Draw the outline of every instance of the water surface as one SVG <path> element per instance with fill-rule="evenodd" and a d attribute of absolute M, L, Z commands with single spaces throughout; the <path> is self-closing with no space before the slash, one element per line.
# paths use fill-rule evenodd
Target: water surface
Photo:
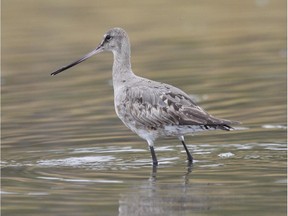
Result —
<path fill-rule="evenodd" d="M 140 2 L 128 1 L 124 4 L 117 1 L 53 1 L 31 1 L 7 0 L 2 2 L 2 143 L 1 167 L 2 181 L 2 215 L 164 215 L 286 215 L 287 191 L 286 167 L 287 163 L 286 84 L 286 1 L 257 0 L 253 1 L 183 1 L 179 2 L 153 1 Z M 101 54 L 74 68 L 54 77 L 49 76 L 50 72 L 76 59 L 95 48 L 108 28 L 118 25 L 128 31 L 132 45 L 132 62 L 134 72 L 138 75 L 177 86 L 187 92 L 210 113 L 218 117 L 241 121 L 241 130 L 230 132 L 215 132 L 203 133 L 186 138 L 188 148 L 194 153 L 195 163 L 190 167 L 185 160 L 185 151 L 177 139 L 161 139 L 155 144 L 160 166 L 152 170 L 150 154 L 146 143 L 124 127 L 114 112 L 111 79 L 112 53 Z"/>

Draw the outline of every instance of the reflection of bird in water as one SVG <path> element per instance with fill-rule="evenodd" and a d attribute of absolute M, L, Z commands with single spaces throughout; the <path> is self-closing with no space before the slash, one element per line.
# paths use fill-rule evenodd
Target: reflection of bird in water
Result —
<path fill-rule="evenodd" d="M 183 91 L 173 86 L 166 84 L 157 82 L 137 76 L 133 72 L 131 68 L 130 57 L 130 42 L 127 34 L 122 28 L 112 28 L 104 36 L 104 38 L 97 48 L 80 59 L 55 71 L 50 75 L 55 75 L 82 62 L 95 54 L 105 51 L 112 51 L 114 55 L 113 72 L 114 104 L 117 115 L 127 127 L 147 141 L 152 157 L 153 165 L 157 165 L 158 163 L 154 148 L 154 141 L 160 137 L 169 137 L 174 136 L 179 138 L 183 145 L 187 154 L 188 161 L 192 163 L 193 159 L 184 141 L 184 135 L 200 131 L 212 130 L 219 129 L 228 131 L 232 129 L 230 125 L 237 122 L 217 118 L 210 115 L 200 107 Z"/>
<path fill-rule="evenodd" d="M 188 162 L 187 167 L 187 171 L 185 175 L 183 177 L 185 180 L 184 184 L 188 184 L 189 179 L 188 177 L 189 175 L 192 171 L 193 166 L 192 166 L 193 164 Z M 157 170 L 158 170 L 157 166 L 152 166 L 151 176 L 149 180 L 152 182 L 156 182 L 157 174 Z"/>
<path fill-rule="evenodd" d="M 186 215 L 185 212 L 199 212 L 199 210 L 205 210 L 209 208 L 208 196 L 201 194 L 204 188 L 204 184 L 196 185 L 195 189 L 193 184 L 189 184 L 190 173 L 192 169 L 191 163 L 186 172 L 179 175 L 175 170 L 172 175 L 164 172 L 157 173 L 157 169 L 155 165 L 148 181 L 144 181 L 141 185 L 138 181 L 133 185 L 124 193 L 120 195 L 119 204 L 119 216 L 130 216 L 134 215 L 143 216 L 152 215 L 163 216 Z"/>

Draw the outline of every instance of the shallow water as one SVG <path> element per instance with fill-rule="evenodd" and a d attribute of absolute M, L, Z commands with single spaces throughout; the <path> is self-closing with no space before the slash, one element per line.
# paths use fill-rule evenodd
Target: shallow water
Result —
<path fill-rule="evenodd" d="M 286 168 L 287 164 L 286 83 L 286 1 L 257 0 L 253 1 L 198 1 L 168 2 L 164 1 L 135 3 L 129 1 L 124 5 L 115 1 L 24 1 L 7 0 L 2 2 L 2 146 L 1 163 L 2 185 L 1 189 L 2 215 L 201 215 L 286 215 L 287 191 Z M 112 54 L 101 54 L 64 73 L 54 77 L 48 76 L 53 70 L 76 59 L 93 49 L 100 41 L 106 30 L 114 26 L 120 26 L 128 31 L 132 45 L 132 63 L 135 74 L 177 86 L 192 95 L 199 104 L 212 114 L 218 117 L 241 121 L 242 125 L 234 132 L 207 132 L 186 138 L 188 147 L 193 153 L 196 162 L 190 167 L 185 160 L 185 151 L 177 139 L 161 139 L 155 144 L 160 166 L 152 170 L 150 155 L 146 143 L 124 127 L 114 112 L 111 78 Z"/>

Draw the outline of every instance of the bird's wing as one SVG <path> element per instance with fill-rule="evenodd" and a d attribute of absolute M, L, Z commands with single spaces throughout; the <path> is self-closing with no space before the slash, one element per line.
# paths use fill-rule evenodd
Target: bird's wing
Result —
<path fill-rule="evenodd" d="M 185 93 L 179 89 L 172 86 L 167 85 L 166 88 L 156 88 L 144 86 L 138 86 L 130 87 L 126 89 L 125 105 L 129 112 L 137 123 L 140 124 L 151 127 L 156 127 L 170 125 L 207 125 L 209 126 L 227 124 L 224 120 L 218 119 L 210 115 L 206 112 L 200 107 Z"/>

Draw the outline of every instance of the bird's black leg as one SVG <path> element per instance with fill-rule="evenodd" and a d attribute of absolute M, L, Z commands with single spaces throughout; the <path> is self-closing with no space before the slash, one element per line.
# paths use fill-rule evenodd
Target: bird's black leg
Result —
<path fill-rule="evenodd" d="M 182 143 L 187 154 L 187 160 L 191 163 L 193 163 L 193 158 L 186 145 L 184 141 L 185 140 L 181 140 Z"/>
<path fill-rule="evenodd" d="M 157 166 L 158 164 L 157 158 L 155 152 L 155 151 L 153 146 L 149 146 L 150 148 L 150 150 L 153 162 L 153 166 Z"/>

